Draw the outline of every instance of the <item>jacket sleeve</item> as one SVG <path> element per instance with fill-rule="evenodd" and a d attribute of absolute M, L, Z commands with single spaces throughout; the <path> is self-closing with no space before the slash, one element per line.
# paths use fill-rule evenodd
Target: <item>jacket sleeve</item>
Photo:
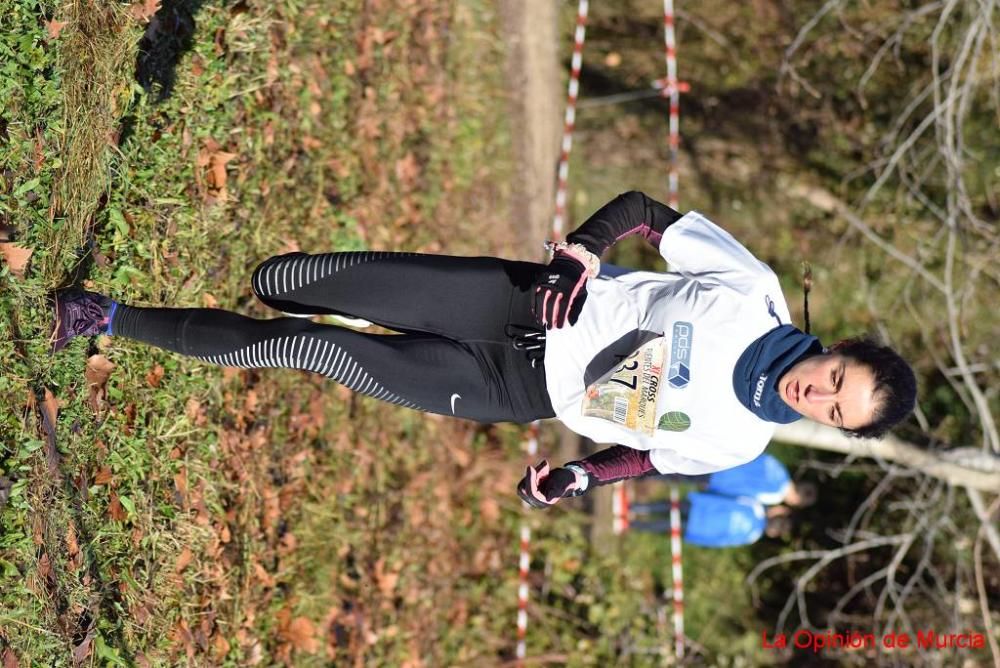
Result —
<path fill-rule="evenodd" d="M 588 474 L 592 485 L 605 485 L 629 478 L 640 477 L 656 471 L 651 461 L 649 451 L 635 449 L 620 445 L 616 445 L 596 453 L 582 460 L 571 463 L 583 468 Z"/>
<path fill-rule="evenodd" d="M 631 191 L 622 194 L 606 204 L 593 214 L 577 229 L 567 236 L 567 242 L 580 244 L 599 257 L 618 240 L 634 234 L 640 234 L 651 244 L 658 249 L 664 230 L 682 217 L 680 213 L 638 191 Z"/>

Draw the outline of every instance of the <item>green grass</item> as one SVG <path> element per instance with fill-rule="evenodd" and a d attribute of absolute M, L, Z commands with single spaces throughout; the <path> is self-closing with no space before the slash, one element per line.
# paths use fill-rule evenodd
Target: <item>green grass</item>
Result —
<path fill-rule="evenodd" d="M 300 373 L 231 373 L 117 339 L 80 340 L 56 357 L 48 355 L 46 292 L 80 274 L 87 285 L 131 304 L 184 306 L 214 304 L 263 317 L 264 310 L 249 299 L 248 272 L 261 259 L 294 245 L 307 249 L 401 248 L 461 251 L 473 247 L 479 227 L 500 223 L 507 195 L 499 186 L 508 168 L 498 20 L 490 8 L 472 0 L 459 3 L 415 2 L 403 10 L 362 11 L 361 2 L 288 2 L 257 7 L 181 4 L 172 19 L 194 21 L 189 50 L 176 51 L 184 35 L 160 34 L 145 62 L 176 71 L 170 88 L 141 89 L 132 78 L 144 26 L 113 2 L 93 10 L 77 3 L 4 2 L 3 47 L 18 58 L 5 61 L 2 215 L 34 257 L 24 279 L 3 270 L 3 400 L 3 472 L 15 482 L 2 517 L 0 646 L 23 664 L 71 665 L 73 648 L 103 664 L 233 664 L 259 660 L 325 664 L 332 653 L 395 664 L 400 656 L 441 657 L 496 650 L 509 636 L 501 619 L 478 617 L 492 643 L 473 651 L 439 619 L 433 635 L 425 634 L 427 610 L 444 595 L 469 609 L 496 595 L 480 576 L 452 569 L 450 563 L 490 535 L 494 550 L 509 550 L 511 502 L 490 510 L 490 524 L 464 511 L 446 557 L 428 575 L 423 566 L 452 532 L 449 516 L 430 511 L 436 483 L 466 502 L 440 470 L 443 457 L 434 423 L 361 400 Z M 47 387 L 60 402 L 56 435 L 61 461 L 54 472 L 46 470 L 44 438 L 27 397 Z M 116 365 L 107 384 L 107 400 L 96 412 L 87 404 L 86 356 L 99 352 Z M 400 491 L 417 496 L 410 511 L 434 519 L 432 538 L 401 516 Z M 507 579 L 510 554 L 478 563 L 492 581 Z M 220 152 L 229 153 L 224 191 L 207 175 Z M 54 16 L 68 23 L 56 40 L 45 37 L 45 21 Z M 331 618 L 347 608 L 366 617 L 361 625 Z M 483 455 L 490 468 L 504 465 L 495 444 Z M 473 435 L 458 432 L 450 448 L 470 448 Z M 479 218 L 476 229 L 456 226 L 473 213 Z M 474 503 L 497 503 L 471 488 Z M 496 53 L 481 64 L 470 53 Z M 406 591 L 401 615 L 395 588 Z"/>

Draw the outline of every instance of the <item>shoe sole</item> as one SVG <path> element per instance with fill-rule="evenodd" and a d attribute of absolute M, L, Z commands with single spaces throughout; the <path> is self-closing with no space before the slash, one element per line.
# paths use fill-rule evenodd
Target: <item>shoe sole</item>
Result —
<path fill-rule="evenodd" d="M 282 313 L 288 317 L 310 319 L 318 316 L 336 321 L 336 322 L 350 327 L 362 329 L 372 326 L 371 322 L 364 319 L 331 314 L 327 315 L 315 314 L 300 314 L 284 312 Z"/>

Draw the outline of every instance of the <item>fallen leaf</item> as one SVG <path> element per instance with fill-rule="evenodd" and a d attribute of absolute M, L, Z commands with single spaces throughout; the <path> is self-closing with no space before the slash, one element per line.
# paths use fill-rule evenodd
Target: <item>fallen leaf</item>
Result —
<path fill-rule="evenodd" d="M 62 30 L 67 24 L 67 22 L 61 22 L 54 20 L 44 22 L 47 31 L 48 37 L 53 40 L 58 38 Z"/>
<path fill-rule="evenodd" d="M 413 186 L 420 174 L 421 169 L 416 157 L 412 152 L 408 152 L 404 157 L 396 161 L 395 166 L 395 174 L 400 183 L 408 188 Z"/>
<path fill-rule="evenodd" d="M 247 390 L 244 402 L 244 412 L 251 416 L 255 414 L 258 407 L 258 395 L 256 391 L 252 389 Z"/>
<path fill-rule="evenodd" d="M 46 437 L 46 456 L 49 472 L 53 474 L 57 473 L 60 456 L 56 444 L 56 422 L 59 405 L 58 401 L 49 389 L 45 388 L 43 401 L 41 405 L 43 427 Z"/>
<path fill-rule="evenodd" d="M 280 69 L 278 59 L 276 54 L 272 52 L 268 61 L 266 68 L 266 74 L 265 83 L 269 86 L 276 82 L 278 80 L 280 73 Z"/>
<path fill-rule="evenodd" d="M 147 22 L 153 17 L 160 8 L 161 4 L 161 0 L 140 0 L 129 7 L 129 12 L 132 17 L 137 20 Z"/>
<path fill-rule="evenodd" d="M 253 562 L 253 571 L 256 578 L 263 587 L 268 588 L 274 587 L 275 583 L 275 580 L 260 563 L 255 560 Z"/>
<path fill-rule="evenodd" d="M 211 309 L 218 308 L 218 302 L 216 298 L 210 293 L 207 292 L 202 294 L 202 302 L 204 307 Z"/>
<path fill-rule="evenodd" d="M 112 472 L 110 467 L 102 467 L 95 476 L 94 481 L 94 485 L 106 485 L 110 483 L 112 479 Z"/>
<path fill-rule="evenodd" d="M 29 259 L 33 253 L 33 249 L 28 249 L 9 242 L 0 243 L 0 255 L 8 266 L 13 275 L 19 278 L 23 278 L 25 269 Z"/>
<path fill-rule="evenodd" d="M 311 654 L 317 652 L 319 648 L 319 642 L 316 636 L 316 631 L 315 626 L 311 620 L 305 617 L 297 617 L 290 622 L 282 635 L 297 649 Z"/>
<path fill-rule="evenodd" d="M 35 173 L 40 172 L 45 162 L 45 146 L 43 138 L 40 132 L 36 130 L 34 146 L 34 163 Z"/>
<path fill-rule="evenodd" d="M 385 570 L 385 562 L 384 558 L 380 558 L 376 563 L 375 568 L 375 575 L 378 586 L 383 595 L 388 596 L 394 591 L 398 582 L 400 576 L 398 571 L 391 570 L 387 572 Z"/>
<path fill-rule="evenodd" d="M 172 634 L 172 638 L 183 646 L 189 659 L 193 659 L 195 654 L 194 639 L 187 622 L 182 618 L 177 622 Z"/>
<path fill-rule="evenodd" d="M 88 403 L 93 411 L 98 412 L 106 399 L 106 384 L 115 365 L 102 354 L 96 354 L 89 357 L 86 364 L 85 377 L 88 387 Z"/>
<path fill-rule="evenodd" d="M 487 496 L 482 498 L 480 502 L 480 516 L 489 524 L 496 523 L 500 518 L 500 509 L 499 504 L 495 498 L 491 496 Z"/>
<path fill-rule="evenodd" d="M 123 521 L 128 517 L 122 505 L 117 494 L 113 490 L 110 494 L 110 498 L 108 512 L 111 518 L 116 521 Z"/>
<path fill-rule="evenodd" d="M 187 496 L 188 491 L 187 474 L 185 468 L 181 468 L 174 477 L 174 481 L 177 492 L 182 498 Z"/>
<path fill-rule="evenodd" d="M 92 623 L 87 630 L 83 639 L 73 647 L 72 652 L 73 665 L 77 667 L 82 666 L 90 656 L 92 647 L 92 642 L 97 632 L 96 624 Z"/>
<path fill-rule="evenodd" d="M 213 640 L 216 658 L 221 659 L 225 657 L 230 651 L 230 644 L 224 636 L 220 634 L 216 634 Z"/>
<path fill-rule="evenodd" d="M 67 526 L 67 552 L 72 562 L 79 554 L 80 550 L 76 535 L 75 526 L 72 522 Z"/>
<path fill-rule="evenodd" d="M 200 402 L 192 397 L 187 400 L 185 408 L 185 414 L 195 425 L 199 426 L 204 425 L 207 419 L 204 410 L 202 407 Z"/>
<path fill-rule="evenodd" d="M 38 570 L 39 576 L 43 579 L 48 579 L 52 572 L 50 559 L 47 553 L 43 553 L 38 562 Z"/>
<path fill-rule="evenodd" d="M 222 151 L 218 151 L 211 155 L 210 165 L 209 184 L 217 189 L 221 191 L 225 188 L 227 180 L 226 164 L 237 157 L 237 154 Z"/>
<path fill-rule="evenodd" d="M 19 662 L 12 648 L 8 647 L 4 650 L 2 658 L 4 668 L 19 668 Z"/>
<path fill-rule="evenodd" d="M 142 604 L 140 605 L 136 605 L 129 608 L 129 612 L 133 620 L 141 626 L 145 624 L 152 616 L 152 612 L 147 604 Z"/>
<path fill-rule="evenodd" d="M 179 555 L 175 565 L 175 572 L 180 573 L 185 570 L 192 560 L 193 554 L 191 550 L 186 546 Z"/>
<path fill-rule="evenodd" d="M 156 364 L 150 372 L 146 376 L 146 381 L 149 386 L 154 388 L 158 387 L 165 373 L 164 369 L 161 364 Z"/>

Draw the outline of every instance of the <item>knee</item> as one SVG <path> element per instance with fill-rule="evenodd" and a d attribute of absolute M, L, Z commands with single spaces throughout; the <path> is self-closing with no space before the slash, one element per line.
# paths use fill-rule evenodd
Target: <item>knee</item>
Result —
<path fill-rule="evenodd" d="M 303 257 L 306 253 L 298 252 L 293 252 L 271 257 L 262 262 L 254 269 L 251 280 L 252 289 L 256 296 L 262 299 L 280 294 L 285 291 L 282 285 L 282 269 L 290 260 Z"/>

